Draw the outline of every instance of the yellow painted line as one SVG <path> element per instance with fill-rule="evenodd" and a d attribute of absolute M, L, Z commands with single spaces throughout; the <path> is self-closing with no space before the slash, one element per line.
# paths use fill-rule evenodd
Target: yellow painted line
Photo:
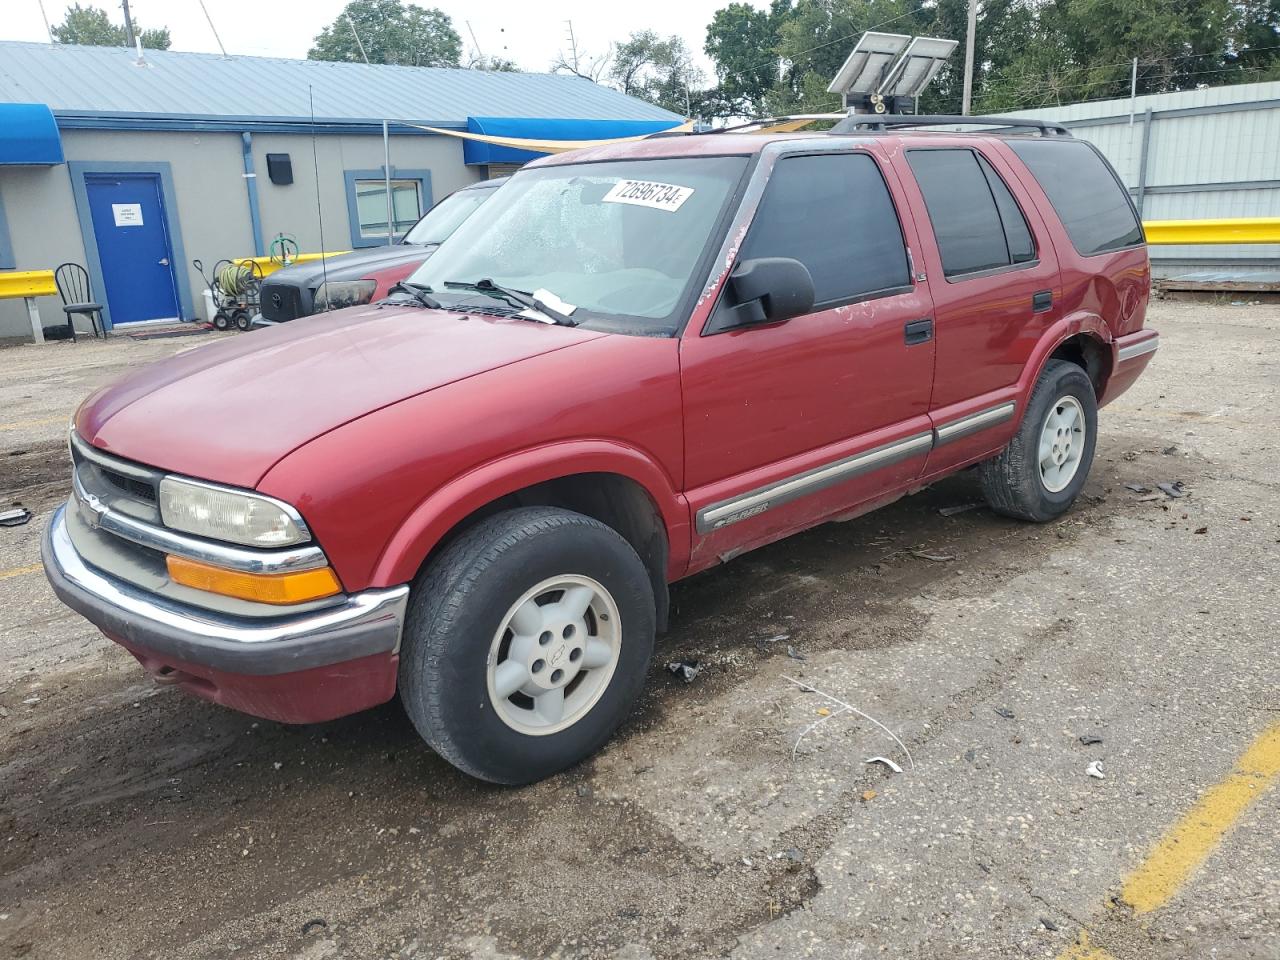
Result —
<path fill-rule="evenodd" d="M 1096 947 L 1091 944 L 1089 936 L 1087 932 L 1082 931 L 1074 944 L 1059 954 L 1057 960 L 1115 960 L 1112 954 L 1100 947 Z"/>
<path fill-rule="evenodd" d="M 0 430 L 15 430 L 30 426 L 46 425 L 53 423 L 66 423 L 69 419 L 69 415 L 61 415 L 59 416 L 17 421 L 0 424 Z"/>
<path fill-rule="evenodd" d="M 1261 734 L 1239 759 L 1230 775 L 1205 793 L 1199 801 L 1157 844 L 1141 866 L 1129 876 L 1122 889 L 1121 899 L 1139 915 L 1157 909 L 1173 897 L 1184 882 L 1207 858 L 1242 815 L 1280 776 L 1280 723 Z"/>
<path fill-rule="evenodd" d="M 37 564 L 0 571 L 0 581 L 36 572 L 43 569 L 42 564 Z"/>

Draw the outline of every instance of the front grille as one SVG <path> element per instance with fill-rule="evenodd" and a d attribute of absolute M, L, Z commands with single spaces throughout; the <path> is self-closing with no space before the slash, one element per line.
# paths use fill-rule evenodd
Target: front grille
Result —
<path fill-rule="evenodd" d="M 117 490 L 130 497 L 150 503 L 156 503 L 158 498 L 156 488 L 150 483 L 129 477 L 113 471 L 99 467 L 99 473 L 104 480 Z"/>
<path fill-rule="evenodd" d="M 298 287 L 290 284 L 273 283 L 268 280 L 260 288 L 260 310 L 264 318 L 276 322 L 286 322 L 303 315 L 302 290 Z"/>

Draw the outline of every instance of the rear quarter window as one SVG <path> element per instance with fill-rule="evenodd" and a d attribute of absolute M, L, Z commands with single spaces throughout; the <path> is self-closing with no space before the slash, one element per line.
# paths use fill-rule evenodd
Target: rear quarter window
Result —
<path fill-rule="evenodd" d="M 1087 142 L 1047 140 L 1009 140 L 1009 145 L 1043 188 L 1077 252 L 1084 256 L 1090 256 L 1143 243 L 1144 238 L 1141 227 L 1127 193 L 1106 161 Z"/>

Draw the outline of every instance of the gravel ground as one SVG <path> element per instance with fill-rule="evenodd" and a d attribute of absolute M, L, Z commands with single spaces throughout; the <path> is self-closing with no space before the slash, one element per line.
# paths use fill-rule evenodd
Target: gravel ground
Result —
<path fill-rule="evenodd" d="M 1164 345 L 1141 383 L 1101 414 L 1098 455 L 1086 494 L 1071 514 L 1048 526 L 1017 524 L 980 507 L 944 517 L 939 510 L 979 500 L 972 476 L 958 476 L 858 521 L 824 526 L 680 584 L 658 659 L 696 658 L 710 666 L 688 685 L 656 665 L 638 714 L 597 759 L 530 789 L 489 788 L 458 775 L 420 743 L 395 705 L 322 726 L 286 727 L 250 719 L 151 685 L 132 659 L 55 601 L 38 570 L 38 534 L 68 488 L 64 424 L 82 397 L 134 365 L 209 341 L 210 337 L 0 349 L 0 505 L 19 499 L 38 514 L 28 526 L 0 530 L 0 957 L 83 958 L 499 958 L 1056 957 L 1085 929 L 1116 958 L 1280 958 L 1280 789 L 1262 793 L 1203 865 L 1162 908 L 1139 917 L 1116 901 L 1123 879 L 1261 731 L 1280 723 L 1280 659 L 1275 638 L 1280 545 L 1280 307 L 1154 303 L 1150 318 Z M 849 703 L 892 729 L 911 754 L 859 716 L 820 714 L 829 702 L 788 677 Z M 1125 486 L 1182 480 L 1190 494 L 1149 501 Z M 907 768 L 900 775 L 865 759 L 880 754 Z M 1085 775 L 1092 760 L 1102 760 L 1106 779 Z"/>

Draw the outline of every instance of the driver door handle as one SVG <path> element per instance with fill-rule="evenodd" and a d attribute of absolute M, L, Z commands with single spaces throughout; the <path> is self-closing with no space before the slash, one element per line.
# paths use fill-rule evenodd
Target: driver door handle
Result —
<path fill-rule="evenodd" d="M 170 262 L 168 258 L 162 258 L 158 261 L 158 265 L 165 266 L 169 266 Z"/>

